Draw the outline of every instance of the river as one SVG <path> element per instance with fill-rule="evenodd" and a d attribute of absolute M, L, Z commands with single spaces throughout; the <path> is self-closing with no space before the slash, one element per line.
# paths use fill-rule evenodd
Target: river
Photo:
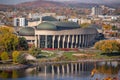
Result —
<path fill-rule="evenodd" d="M 82 63 L 84 62 L 77 63 L 61 64 L 47 65 L 43 65 L 35 67 L 27 68 L 28 69 L 12 70 L 0 71 L 0 80 L 97 80 L 110 79 L 111 77 L 111 80 L 120 80 L 120 62 L 118 61 L 102 61 L 100 62 L 86 62 Z"/>

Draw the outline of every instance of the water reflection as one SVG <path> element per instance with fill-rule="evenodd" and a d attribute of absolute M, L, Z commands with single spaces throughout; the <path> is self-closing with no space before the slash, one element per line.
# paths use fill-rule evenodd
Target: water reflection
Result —
<path fill-rule="evenodd" d="M 97 67 L 98 72 L 102 74 L 113 75 L 118 74 L 120 67 L 119 68 L 120 64 L 118 64 L 118 62 L 113 61 L 115 62 L 104 62 L 104 65 L 100 65 L 98 66 Z"/>
<path fill-rule="evenodd" d="M 110 62 L 111 61 L 107 62 L 85 62 L 77 63 L 61 64 L 45 65 L 43 65 L 31 68 L 20 70 L 15 70 L 9 71 L 11 70 L 4 71 L 0 71 L 0 80 L 17 80 L 15 79 L 20 80 L 120 80 L 120 62 L 118 61 L 114 61 Z"/>

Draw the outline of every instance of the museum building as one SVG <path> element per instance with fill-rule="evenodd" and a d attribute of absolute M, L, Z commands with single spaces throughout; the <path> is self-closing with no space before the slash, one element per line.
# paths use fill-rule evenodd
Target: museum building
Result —
<path fill-rule="evenodd" d="M 18 35 L 24 37 L 25 37 L 29 44 L 34 45 L 36 46 L 34 47 L 43 48 L 84 48 L 88 47 L 93 46 L 93 45 L 96 40 L 95 40 L 96 38 L 99 34 L 96 28 L 89 27 L 87 28 L 81 28 L 77 23 L 73 22 L 63 22 L 55 20 L 53 20 L 49 19 L 49 22 L 47 18 L 46 20 L 48 21 L 45 21 L 44 21 L 37 26 L 33 27 L 25 27 L 20 29 Z"/>

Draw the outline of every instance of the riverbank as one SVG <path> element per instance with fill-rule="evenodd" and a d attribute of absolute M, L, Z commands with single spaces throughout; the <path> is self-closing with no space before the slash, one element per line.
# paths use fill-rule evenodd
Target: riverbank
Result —
<path fill-rule="evenodd" d="M 0 64 L 0 70 L 8 70 L 19 69 L 23 69 L 29 67 L 31 67 L 31 65 L 36 66 L 38 64 L 42 64 L 57 63 L 67 63 L 74 62 L 72 63 L 78 62 L 82 62 L 80 61 L 85 62 L 89 62 L 89 61 L 93 62 L 96 61 L 94 62 L 101 61 L 112 61 L 119 60 L 120 62 L 120 53 L 103 53 L 99 51 L 93 50 L 95 51 L 91 50 L 86 50 L 82 51 L 84 50 L 75 51 L 71 50 L 73 51 L 60 51 L 59 50 L 55 51 L 51 52 L 53 51 L 47 51 L 47 54 L 46 53 L 46 52 L 45 50 L 43 54 L 42 52 L 42 54 L 47 55 L 48 55 L 49 53 L 54 55 L 55 54 L 57 55 L 55 56 L 49 56 L 51 57 L 46 56 L 42 58 L 37 58 L 37 61 L 35 62 L 31 62 L 31 63 L 30 65 L 14 64 L 10 63 L 12 64 Z"/>
<path fill-rule="evenodd" d="M 33 67 L 37 66 L 46 65 L 55 64 L 53 65 L 58 64 L 63 64 L 76 63 L 90 62 L 97 62 L 110 61 L 120 61 L 120 57 L 119 59 L 82 59 L 74 61 L 67 61 L 61 60 L 63 61 L 58 61 L 46 60 L 41 62 L 39 59 L 38 61 L 27 65 L 19 64 L 0 64 L 0 69 L 1 71 L 6 70 L 18 70 L 32 67 L 35 66 Z"/>
<path fill-rule="evenodd" d="M 105 59 L 109 60 L 113 59 L 117 60 L 115 59 L 120 59 L 120 53 L 119 52 L 109 53 L 103 53 L 99 51 L 90 51 L 86 50 L 88 51 L 62 51 L 62 52 L 60 51 L 56 52 L 61 54 L 59 54 L 55 57 L 51 58 L 38 58 L 38 61 L 41 62 L 51 62 L 66 61 L 72 61 L 87 60 L 107 60 Z"/>
<path fill-rule="evenodd" d="M 13 70 L 24 69 L 30 66 L 27 65 L 19 64 L 0 64 L 0 70 Z"/>

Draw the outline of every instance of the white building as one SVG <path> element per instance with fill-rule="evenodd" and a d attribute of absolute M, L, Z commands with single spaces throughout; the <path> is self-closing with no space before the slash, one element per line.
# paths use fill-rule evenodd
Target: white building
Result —
<path fill-rule="evenodd" d="M 76 18 L 69 18 L 68 21 L 70 21 L 78 23 L 78 20 L 80 19 Z"/>
<path fill-rule="evenodd" d="M 41 13 L 29 13 L 28 16 L 28 18 L 40 18 L 41 17 Z"/>
<path fill-rule="evenodd" d="M 92 7 L 92 10 L 91 15 L 98 16 L 98 15 L 102 15 L 102 8 L 98 6 L 94 6 L 96 7 Z"/>
<path fill-rule="evenodd" d="M 13 21 L 13 25 L 15 26 L 19 26 L 23 27 L 27 26 L 27 20 L 24 18 L 14 18 Z"/>
<path fill-rule="evenodd" d="M 79 19 L 78 23 L 81 24 L 87 23 L 90 24 L 92 23 L 92 20 L 90 19 L 86 19 L 80 18 L 82 19 Z"/>

